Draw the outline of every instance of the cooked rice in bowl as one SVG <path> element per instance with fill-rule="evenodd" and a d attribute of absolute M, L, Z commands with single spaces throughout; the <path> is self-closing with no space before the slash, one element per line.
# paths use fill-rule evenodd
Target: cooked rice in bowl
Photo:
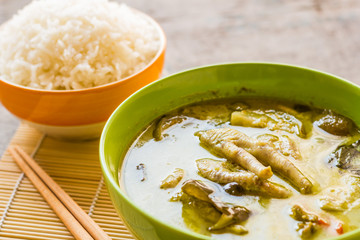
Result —
<path fill-rule="evenodd" d="M 32 2 L 20 11 L 0 28 L 0 79 L 32 88 L 51 90 L 68 90 L 89 88 L 113 82 L 122 79 L 138 72 L 145 68 L 157 54 L 160 48 L 161 42 L 159 31 L 149 19 L 142 14 L 124 5 L 106 0 L 38 0 Z"/>

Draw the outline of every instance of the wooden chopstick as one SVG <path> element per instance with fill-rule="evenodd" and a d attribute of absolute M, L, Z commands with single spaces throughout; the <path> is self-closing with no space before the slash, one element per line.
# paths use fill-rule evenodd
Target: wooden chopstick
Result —
<path fill-rule="evenodd" d="M 18 146 L 10 146 L 8 149 L 10 153 L 16 162 L 38 190 L 64 224 L 76 239 L 86 239 L 107 240 L 111 239 L 87 213 L 81 209 L 81 208 L 33 159 L 21 148 Z"/>

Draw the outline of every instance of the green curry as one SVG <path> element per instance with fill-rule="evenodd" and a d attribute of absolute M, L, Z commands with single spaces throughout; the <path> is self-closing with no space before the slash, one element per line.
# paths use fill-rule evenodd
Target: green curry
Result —
<path fill-rule="evenodd" d="M 324 110 L 302 105 L 265 99 L 243 99 L 239 100 L 230 99 L 220 101 L 195 104 L 178 109 L 157 119 L 146 128 L 134 142 L 127 154 L 120 172 L 120 184 L 134 202 L 151 214 L 165 222 L 215 238 L 228 239 L 237 239 L 240 234 L 243 239 L 322 239 L 339 235 L 358 228 L 360 224 L 360 135 L 359 130 L 352 121 L 330 110 Z"/>

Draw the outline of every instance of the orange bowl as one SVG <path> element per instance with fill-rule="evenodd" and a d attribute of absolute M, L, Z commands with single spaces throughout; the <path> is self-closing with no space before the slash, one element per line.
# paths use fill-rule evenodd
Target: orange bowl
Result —
<path fill-rule="evenodd" d="M 64 138 L 86 139 L 99 137 L 106 121 L 113 111 L 120 103 L 137 90 L 146 85 L 158 79 L 162 71 L 164 60 L 166 44 L 165 34 L 159 24 L 148 16 L 144 14 L 143 15 L 152 21 L 160 33 L 160 47 L 156 55 L 148 65 L 143 70 L 123 79 L 110 83 L 96 87 L 78 90 L 45 90 L 26 87 L 6 81 L 0 80 L 0 101 L 7 110 L 16 116 L 38 129 L 52 136 Z"/>

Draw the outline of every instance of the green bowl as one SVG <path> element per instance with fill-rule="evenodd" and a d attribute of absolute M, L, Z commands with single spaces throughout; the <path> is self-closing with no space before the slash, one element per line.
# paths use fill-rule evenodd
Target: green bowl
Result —
<path fill-rule="evenodd" d="M 124 157 L 131 143 L 144 127 L 157 117 L 178 107 L 200 101 L 221 98 L 248 96 L 273 97 L 279 99 L 285 99 L 324 108 L 330 108 L 354 120 L 356 124 L 360 127 L 360 87 L 345 80 L 335 76 L 307 68 L 279 64 L 263 63 L 231 63 L 201 67 L 178 73 L 159 80 L 139 90 L 122 103 L 114 112 L 108 120 L 102 133 L 100 144 L 100 157 L 101 165 L 106 184 L 114 206 L 128 227 L 137 238 L 147 240 L 158 239 L 169 240 L 167 239 L 178 240 L 209 239 L 211 238 L 169 225 L 152 216 L 135 204 L 130 199 L 118 185 L 118 172 Z M 360 239 L 360 229 L 340 236 L 335 239 Z"/>

